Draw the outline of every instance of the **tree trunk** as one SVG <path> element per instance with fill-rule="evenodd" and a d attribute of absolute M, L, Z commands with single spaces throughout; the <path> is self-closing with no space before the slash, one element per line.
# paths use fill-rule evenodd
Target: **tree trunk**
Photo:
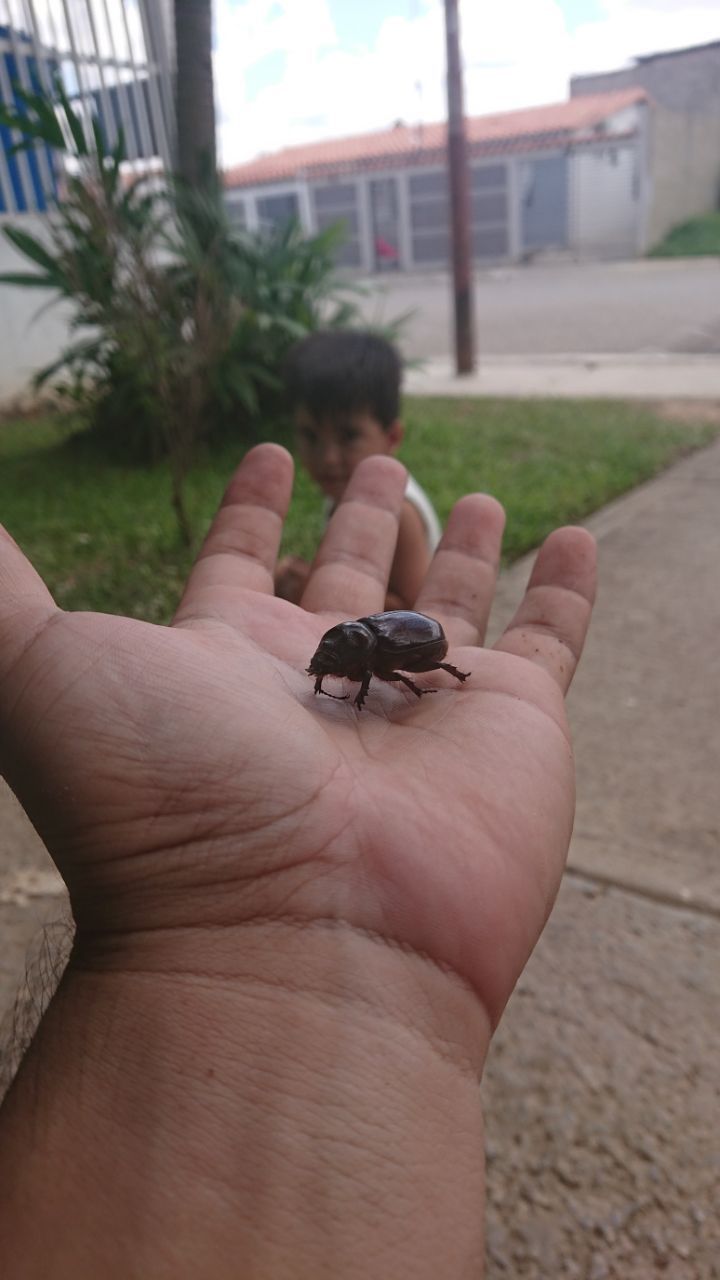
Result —
<path fill-rule="evenodd" d="M 214 90 L 212 59 L 212 0 L 174 0 L 176 47 L 176 99 L 179 173 L 192 187 L 213 185 L 215 181 L 216 158 Z"/>

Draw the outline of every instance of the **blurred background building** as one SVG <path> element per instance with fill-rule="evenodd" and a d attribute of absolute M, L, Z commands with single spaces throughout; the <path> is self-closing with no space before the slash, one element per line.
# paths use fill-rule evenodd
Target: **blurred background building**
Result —
<path fill-rule="evenodd" d="M 568 101 L 468 119 L 467 128 L 471 164 L 473 252 L 478 264 L 525 261 L 543 253 L 563 253 L 586 258 L 623 258 L 644 254 L 678 221 L 717 208 L 720 188 L 720 40 L 709 44 L 640 57 L 631 68 L 573 78 Z M 397 124 L 383 131 L 286 149 L 231 168 L 225 176 L 229 207 L 238 223 L 253 229 L 297 218 L 309 233 L 341 220 L 347 233 L 337 255 L 340 266 L 367 273 L 445 268 L 449 260 L 449 222 L 444 124 Z M 175 131 L 172 0 L 0 0 L 0 102 L 17 106 L 17 90 L 48 89 L 58 75 L 81 115 L 97 114 L 111 146 L 122 127 L 129 161 L 139 168 L 173 164 Z M 43 149 L 16 155 L 18 136 L 0 125 L 0 214 L 44 213 L 58 188 L 57 162 Z"/>
<path fill-rule="evenodd" d="M 576 77 L 567 102 L 468 119 L 467 130 L 471 163 L 473 251 L 479 264 L 527 259 L 541 252 L 560 251 L 586 257 L 631 257 L 644 253 L 679 220 L 717 208 L 720 185 L 720 41 L 709 45 L 640 58 L 634 67 L 600 76 Z M 296 217 L 309 232 L 342 219 L 348 233 L 338 255 L 342 265 L 366 272 L 442 268 L 448 264 L 450 224 L 443 124 L 410 127 L 400 122 L 386 131 L 290 148 L 234 167 L 225 174 L 228 198 L 236 220 L 252 229 Z"/>

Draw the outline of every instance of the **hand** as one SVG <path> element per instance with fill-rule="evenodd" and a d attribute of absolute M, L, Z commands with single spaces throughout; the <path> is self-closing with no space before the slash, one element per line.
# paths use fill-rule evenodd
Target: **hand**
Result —
<path fill-rule="evenodd" d="M 68 884 L 78 925 L 78 946 L 0 1115 L 0 1233 L 9 1270 L 30 1277 L 213 1276 L 340 1277 L 481 1275 L 483 1250 L 482 1118 L 477 1080 L 494 1024 L 553 902 L 569 838 L 573 803 L 572 764 L 562 700 L 582 646 L 593 594 L 593 541 L 581 530 L 558 531 L 542 548 L 517 618 L 493 651 L 478 649 L 492 599 L 504 515 L 494 500 L 476 495 L 458 503 L 416 604 L 447 627 L 451 661 L 472 674 L 463 687 L 443 672 L 417 678 L 440 692 L 424 698 L 374 680 L 365 708 L 315 695 L 305 667 L 328 626 L 382 609 L 404 491 L 404 469 L 387 457 L 372 457 L 357 467 L 313 565 L 301 609 L 273 596 L 273 570 L 291 484 L 291 459 L 274 445 L 250 452 L 231 483 L 171 628 L 94 614 L 62 614 L 11 539 L 0 537 L 0 767 L 40 832 Z"/>
<path fill-rule="evenodd" d="M 278 562 L 274 577 L 275 593 L 278 597 L 296 604 L 300 602 L 304 590 L 310 574 L 310 565 L 300 557 L 289 555 L 284 557 Z"/>
<path fill-rule="evenodd" d="M 171 628 L 93 613 L 64 614 L 9 536 L 0 537 L 0 765 L 68 883 L 80 935 L 127 937 L 146 931 L 170 938 L 185 926 L 241 926 L 256 919 L 337 920 L 423 954 L 461 974 L 496 1021 L 545 922 L 559 884 L 573 821 L 573 766 L 562 702 L 584 642 L 594 591 L 594 550 L 591 536 L 577 528 L 551 534 L 539 554 L 525 598 L 509 628 L 492 650 L 480 649 L 496 583 L 503 510 L 490 498 L 475 494 L 457 503 L 416 607 L 443 622 L 450 642 L 449 659 L 471 676 L 463 687 L 440 671 L 417 680 L 439 692 L 423 699 L 375 680 L 361 715 L 348 703 L 315 696 L 305 669 L 322 633 L 336 622 L 382 610 L 404 490 L 405 470 L 390 458 L 372 457 L 357 467 L 316 558 L 301 609 L 273 596 L 273 571 L 292 481 L 291 457 L 277 446 L 263 445 L 249 452 L 227 490 Z"/>

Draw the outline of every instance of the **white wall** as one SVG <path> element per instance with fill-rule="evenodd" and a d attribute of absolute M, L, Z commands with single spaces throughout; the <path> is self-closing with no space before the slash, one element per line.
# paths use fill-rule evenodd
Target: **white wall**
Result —
<path fill-rule="evenodd" d="M 628 143 L 595 145 L 574 151 L 570 160 L 569 191 L 569 231 L 570 247 L 577 252 L 603 256 L 634 256 L 637 252 L 640 232 L 641 178 L 638 147 L 635 140 Z"/>
<path fill-rule="evenodd" d="M 640 100 L 606 117 L 604 124 L 609 135 L 631 131 L 637 127 L 646 104 Z"/>
<path fill-rule="evenodd" d="M 27 393 L 32 374 L 54 359 L 70 339 L 68 324 L 70 312 L 68 307 L 52 306 L 34 321 L 36 314 L 45 307 L 52 295 L 35 289 L 26 289 L 0 284 L 0 408 Z M 2 225 L 12 224 L 31 234 L 41 236 L 45 226 L 43 215 L 22 215 L 0 218 L 0 272 L 33 270 L 32 265 L 18 253 L 2 233 Z"/>

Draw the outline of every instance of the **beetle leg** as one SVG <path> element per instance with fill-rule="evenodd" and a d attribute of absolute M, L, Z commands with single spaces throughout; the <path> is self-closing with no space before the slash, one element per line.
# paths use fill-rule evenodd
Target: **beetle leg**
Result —
<path fill-rule="evenodd" d="M 438 669 L 442 669 L 448 672 L 458 679 L 459 681 L 464 682 L 471 673 L 461 673 L 456 667 L 451 664 L 443 662 L 439 662 L 434 665 Z"/>
<path fill-rule="evenodd" d="M 372 672 L 366 671 L 363 676 L 361 687 L 356 696 L 354 702 L 358 709 L 361 710 L 366 697 L 372 676 Z"/>
<path fill-rule="evenodd" d="M 433 689 L 422 689 L 411 681 L 408 677 L 399 672 L 393 672 L 380 678 L 389 681 L 400 681 L 420 698 L 425 694 L 433 693 L 437 691 Z"/>
<path fill-rule="evenodd" d="M 324 675 L 318 675 L 315 682 L 314 692 L 315 694 L 322 693 L 326 696 L 328 696 L 336 700 L 346 700 L 349 695 L 332 695 L 322 688 L 322 682 L 325 677 Z"/>

